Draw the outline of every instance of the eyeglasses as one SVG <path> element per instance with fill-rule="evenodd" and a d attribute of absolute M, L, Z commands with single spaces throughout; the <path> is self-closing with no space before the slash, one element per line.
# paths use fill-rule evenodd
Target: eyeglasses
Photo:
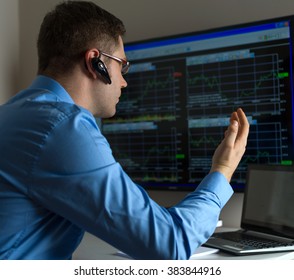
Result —
<path fill-rule="evenodd" d="M 129 61 L 125 60 L 126 59 L 119 58 L 115 56 L 108 54 L 99 50 L 100 56 L 99 54 L 99 59 L 101 55 L 103 55 L 114 60 L 118 62 L 122 65 L 121 74 L 123 75 L 127 74 L 127 73 L 129 69 L 130 65 Z"/>

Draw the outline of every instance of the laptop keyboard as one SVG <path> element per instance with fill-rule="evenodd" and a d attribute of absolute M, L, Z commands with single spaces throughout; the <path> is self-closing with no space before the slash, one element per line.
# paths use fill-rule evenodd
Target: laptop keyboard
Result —
<path fill-rule="evenodd" d="M 221 238 L 226 239 L 240 244 L 243 246 L 247 247 L 247 246 L 258 249 L 270 248 L 281 247 L 289 246 L 293 246 L 294 244 L 293 242 L 281 242 L 268 239 L 245 234 L 241 232 L 230 232 L 226 233 L 225 232 L 221 233 Z M 217 237 L 218 233 L 213 236 Z"/>

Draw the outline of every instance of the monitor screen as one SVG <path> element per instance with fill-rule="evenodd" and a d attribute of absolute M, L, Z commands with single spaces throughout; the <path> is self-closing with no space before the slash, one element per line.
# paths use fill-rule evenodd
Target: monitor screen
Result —
<path fill-rule="evenodd" d="M 191 33 L 153 39 L 125 44 L 125 51 L 131 66 L 129 73 L 125 77 L 129 85 L 122 93 L 115 117 L 103 120 L 102 129 L 111 146 L 114 156 L 134 181 L 146 188 L 188 190 L 194 189 L 210 170 L 212 157 L 217 146 L 223 138 L 231 113 L 239 107 L 244 109 L 250 124 L 250 133 L 246 152 L 230 183 L 236 191 L 243 191 L 245 184 L 247 163 L 292 165 L 294 156 L 293 151 L 293 38 L 294 16 L 285 17 Z"/>

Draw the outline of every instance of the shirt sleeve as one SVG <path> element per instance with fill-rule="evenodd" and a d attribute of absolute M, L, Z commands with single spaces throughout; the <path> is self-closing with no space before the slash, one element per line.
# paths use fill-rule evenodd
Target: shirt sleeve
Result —
<path fill-rule="evenodd" d="M 42 145 L 39 156 L 32 169 L 31 180 L 28 191 L 31 198 L 51 211 L 100 238 L 136 259 L 188 259 L 195 249 L 204 242 L 214 231 L 221 209 L 232 194 L 232 189 L 223 175 L 219 173 L 213 173 L 208 175 L 195 190 L 175 206 L 168 209 L 160 206 L 151 199 L 143 188 L 132 181 L 113 157 L 108 143 L 99 130 L 93 118 L 83 113 L 68 118 L 58 123 L 47 136 Z"/>

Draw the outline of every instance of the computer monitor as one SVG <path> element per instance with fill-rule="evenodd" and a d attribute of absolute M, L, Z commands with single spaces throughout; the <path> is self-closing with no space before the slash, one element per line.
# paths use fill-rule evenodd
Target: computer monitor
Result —
<path fill-rule="evenodd" d="M 125 52 L 132 66 L 126 77 L 129 86 L 124 89 L 114 118 L 103 120 L 102 131 L 109 141 L 115 157 L 134 181 L 149 189 L 164 189 L 193 190 L 210 170 L 212 155 L 221 140 L 228 125 L 231 112 L 242 106 L 250 123 L 250 133 L 246 152 L 230 183 L 236 191 L 243 191 L 248 163 L 256 163 L 293 165 L 293 38 L 294 16 L 288 16 L 273 19 L 213 29 L 204 31 L 159 38 L 125 44 Z"/>

